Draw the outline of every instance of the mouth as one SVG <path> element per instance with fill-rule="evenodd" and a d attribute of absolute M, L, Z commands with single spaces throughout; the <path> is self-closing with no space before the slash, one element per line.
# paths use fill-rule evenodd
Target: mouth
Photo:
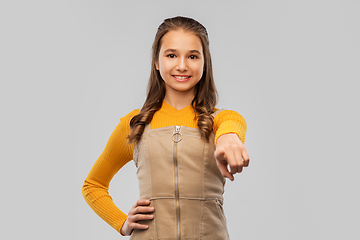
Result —
<path fill-rule="evenodd" d="M 175 80 L 179 82 L 183 82 L 187 81 L 192 77 L 188 75 L 172 75 L 172 76 Z"/>

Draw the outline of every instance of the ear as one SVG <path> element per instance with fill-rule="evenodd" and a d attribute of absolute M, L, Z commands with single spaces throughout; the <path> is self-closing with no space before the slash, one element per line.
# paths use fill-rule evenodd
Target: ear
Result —
<path fill-rule="evenodd" d="M 157 60 L 155 63 L 155 66 L 158 71 L 159 69 L 159 64 Z"/>

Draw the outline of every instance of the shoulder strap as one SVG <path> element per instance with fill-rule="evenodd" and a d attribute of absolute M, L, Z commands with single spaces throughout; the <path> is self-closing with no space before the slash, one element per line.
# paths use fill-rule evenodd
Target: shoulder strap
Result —
<path fill-rule="evenodd" d="M 225 109 L 219 109 L 210 115 L 214 116 L 212 117 L 215 118 L 217 114 L 224 110 Z"/>
<path fill-rule="evenodd" d="M 150 123 L 149 123 L 145 125 L 143 133 L 144 133 L 149 130 L 151 129 Z"/>

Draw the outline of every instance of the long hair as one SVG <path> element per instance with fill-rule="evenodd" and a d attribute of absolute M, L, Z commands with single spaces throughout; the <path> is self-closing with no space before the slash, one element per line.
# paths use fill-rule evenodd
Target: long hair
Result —
<path fill-rule="evenodd" d="M 131 132 L 128 138 L 130 143 L 138 143 L 144 130 L 145 125 L 151 122 L 152 119 L 155 112 L 161 108 L 166 89 L 165 84 L 159 72 L 156 68 L 156 64 L 159 58 L 159 53 L 161 46 L 161 40 L 164 35 L 170 31 L 181 29 L 187 32 L 190 32 L 198 36 L 202 44 L 204 56 L 204 71 L 202 77 L 195 87 L 195 96 L 192 102 L 196 118 L 198 118 L 198 126 L 202 137 L 208 140 L 212 131 L 213 125 L 213 119 L 211 115 L 212 114 L 217 103 L 218 94 L 214 83 L 211 56 L 210 54 L 208 34 L 205 27 L 194 19 L 180 16 L 166 19 L 158 28 L 152 47 L 152 58 L 151 71 L 148 86 L 146 99 L 139 113 L 132 118 L 130 122 L 130 126 Z"/>

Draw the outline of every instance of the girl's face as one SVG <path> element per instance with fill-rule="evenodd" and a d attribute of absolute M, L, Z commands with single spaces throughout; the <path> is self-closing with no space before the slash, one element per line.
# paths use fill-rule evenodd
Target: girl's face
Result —
<path fill-rule="evenodd" d="M 182 29 L 173 31 L 170 31 L 163 36 L 161 40 L 161 45 L 159 53 L 159 58 L 156 64 L 156 69 L 159 70 L 160 74 L 166 85 L 166 95 L 175 93 L 175 95 L 181 92 L 195 95 L 194 94 L 195 86 L 200 80 L 202 76 L 204 68 L 204 58 L 201 40 L 197 36 L 192 33 L 183 31 Z"/>

